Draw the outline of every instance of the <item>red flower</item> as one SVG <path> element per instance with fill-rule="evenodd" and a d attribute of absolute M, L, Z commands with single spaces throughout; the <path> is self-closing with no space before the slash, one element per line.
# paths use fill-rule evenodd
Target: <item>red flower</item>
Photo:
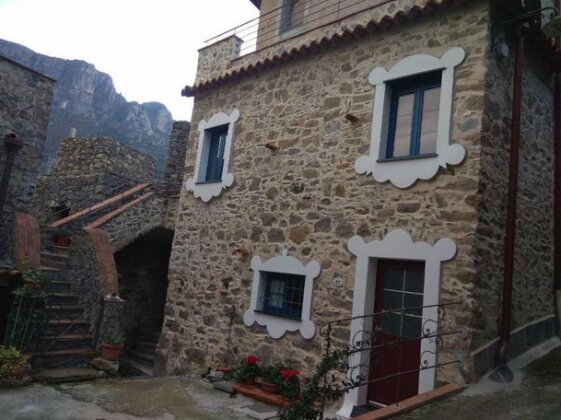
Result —
<path fill-rule="evenodd" d="M 291 378 L 296 376 L 299 375 L 300 371 L 298 370 L 291 370 L 281 369 L 279 372 L 280 374 L 283 378 L 285 382 L 288 382 Z"/>
<path fill-rule="evenodd" d="M 251 365 L 256 365 L 259 360 L 256 356 L 252 355 L 248 355 L 245 360 L 246 364 Z"/>

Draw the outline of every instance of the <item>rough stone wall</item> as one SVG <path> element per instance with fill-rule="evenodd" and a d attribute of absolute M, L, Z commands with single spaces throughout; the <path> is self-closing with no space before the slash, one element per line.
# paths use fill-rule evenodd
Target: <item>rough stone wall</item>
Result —
<path fill-rule="evenodd" d="M 235 35 L 233 35 L 218 41 L 199 50 L 197 73 L 196 74 L 196 82 L 208 79 L 221 74 L 228 66 L 231 60 L 239 56 L 240 50 L 240 46 L 243 41 Z"/>
<path fill-rule="evenodd" d="M 110 138 L 72 138 L 62 141 L 55 168 L 52 175 L 41 177 L 34 202 L 34 212 L 40 223 L 44 224 L 57 219 L 56 208 L 65 207 L 70 208 L 71 213 L 78 211 L 143 182 L 153 182 L 155 174 L 155 161 L 152 157 L 134 150 Z"/>
<path fill-rule="evenodd" d="M 179 193 L 183 180 L 183 176 L 185 164 L 185 160 L 187 149 L 187 145 L 191 126 L 189 122 L 185 121 L 174 121 L 169 140 L 168 152 L 164 174 L 164 186 L 168 192 Z"/>
<path fill-rule="evenodd" d="M 529 55 L 523 71 L 523 94 L 517 210 L 512 316 L 512 330 L 554 312 L 553 287 L 553 97 L 549 70 L 541 67 L 542 58 Z M 476 284 L 474 299 L 478 304 L 474 320 L 474 348 L 498 337 L 502 296 L 507 193 L 509 170 L 513 80 L 513 54 L 507 59 L 497 60 L 493 55 L 488 61 L 482 143 L 481 174 L 479 189 L 479 227 L 477 233 L 477 275 L 474 279 Z"/>
<path fill-rule="evenodd" d="M 11 239 L 11 229 L 14 224 L 13 217 L 15 212 L 27 213 L 31 211 L 33 195 L 28 193 L 28 188 L 35 185 L 45 146 L 49 113 L 55 81 L 0 56 L 0 178 L 4 170 L 6 155 L 2 138 L 9 133 L 15 133 L 24 144 L 23 148 L 17 153 L 12 172 L 3 218 L 0 222 L 0 259 L 6 256 Z"/>
<path fill-rule="evenodd" d="M 241 247 L 264 260 L 279 255 L 283 249 L 305 262 L 315 259 L 321 263 L 322 272 L 314 283 L 312 319 L 317 322 L 349 316 L 351 312 L 356 259 L 347 251 L 347 241 L 356 233 L 368 240 L 381 239 L 390 231 L 399 228 L 409 231 L 414 239 L 433 243 L 442 238 L 450 238 L 457 244 L 457 257 L 442 265 L 441 302 L 461 300 L 461 304 L 447 312 L 447 327 L 461 329 L 463 335 L 445 338 L 445 349 L 438 354 L 442 361 L 457 357 L 466 362 L 471 336 L 470 322 L 473 305 L 474 243 L 477 218 L 476 197 L 480 167 L 480 140 L 487 47 L 488 10 L 484 2 L 472 2 L 468 5 L 351 42 L 222 86 L 196 97 L 192 121 L 194 125 L 216 113 L 240 109 L 241 117 L 236 126 L 233 167 L 234 185 L 206 204 L 182 189 L 169 272 L 168 302 L 160 351 L 168 372 L 181 372 L 192 364 L 208 366 L 218 361 L 227 349 L 228 318 L 223 309 L 234 304 L 240 315 L 248 308 L 253 274 L 249 260 L 234 252 Z M 398 189 L 387 183 L 379 184 L 372 177 L 355 174 L 354 161 L 369 149 L 375 89 L 367 81 L 368 74 L 377 66 L 388 68 L 413 53 L 428 53 L 439 57 L 452 47 L 463 47 L 468 57 L 456 72 L 452 140 L 467 148 L 467 160 L 457 167 L 443 170 L 431 181 L 421 181 L 407 189 Z M 296 331 L 274 341 L 260 326 L 245 327 L 239 317 L 233 325 L 233 353 L 240 358 L 252 352 L 264 360 L 295 360 L 306 372 L 319 360 L 323 340 L 318 336 L 306 341 Z M 185 172 L 193 174 L 197 151 L 198 132 L 192 131 Z M 453 367 L 441 378 L 459 381 L 457 368 Z M 362 122 L 354 127 L 343 117 L 349 111 Z M 344 278 L 344 286 L 337 288 L 331 281 L 336 274 Z M 275 154 L 264 147 L 268 141 L 281 148 Z M 336 333 L 343 340 L 348 340 L 348 330 L 342 329 Z"/>
<path fill-rule="evenodd" d="M 109 234 L 114 251 L 119 250 L 139 237 L 157 227 L 164 226 L 163 217 L 166 215 L 164 205 L 166 200 L 157 196 L 152 196 L 121 213 L 100 227 Z"/>

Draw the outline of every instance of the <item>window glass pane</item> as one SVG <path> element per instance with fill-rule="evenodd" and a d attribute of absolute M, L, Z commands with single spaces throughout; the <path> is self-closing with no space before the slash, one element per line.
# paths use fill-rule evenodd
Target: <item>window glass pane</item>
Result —
<path fill-rule="evenodd" d="M 405 277 L 405 290 L 411 292 L 420 293 L 424 293 L 424 272 L 418 271 L 407 271 Z"/>
<path fill-rule="evenodd" d="M 440 87 L 424 91 L 421 130 L 420 147 L 419 154 L 436 153 L 436 146 L 438 127 L 440 95 Z"/>
<path fill-rule="evenodd" d="M 409 309 L 405 312 L 408 314 L 422 316 L 423 295 L 404 293 L 404 308 L 416 308 L 418 309 Z"/>
<path fill-rule="evenodd" d="M 422 336 L 422 319 L 419 317 L 408 316 L 406 314 L 403 318 L 403 338 L 417 338 Z"/>
<path fill-rule="evenodd" d="M 383 293 L 383 304 L 382 308 L 385 309 L 400 309 L 402 306 L 402 293 L 400 292 L 395 292 L 384 290 Z"/>
<path fill-rule="evenodd" d="M 404 271 L 400 270 L 390 269 L 385 269 L 383 275 L 383 289 L 403 290 Z"/>
<path fill-rule="evenodd" d="M 387 313 L 383 314 L 382 325 L 382 332 L 389 334 L 396 336 L 400 336 L 401 332 L 401 315 L 393 313 Z"/>
<path fill-rule="evenodd" d="M 206 176 L 205 177 L 205 181 L 217 181 L 221 180 L 223 171 L 225 142 L 227 134 L 228 125 L 210 130 L 208 155 Z"/>
<path fill-rule="evenodd" d="M 411 135 L 413 116 L 414 101 L 415 95 L 413 94 L 406 95 L 403 95 L 398 98 L 395 131 L 393 146 L 393 153 L 392 157 L 408 156 L 410 151 Z"/>

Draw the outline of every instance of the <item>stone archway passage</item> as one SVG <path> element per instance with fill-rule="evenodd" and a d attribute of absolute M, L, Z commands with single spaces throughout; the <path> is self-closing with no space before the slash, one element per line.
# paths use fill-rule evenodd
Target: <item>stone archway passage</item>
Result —
<path fill-rule="evenodd" d="M 167 274 L 174 231 L 162 228 L 156 228 L 136 240 L 115 254 L 115 259 L 119 276 L 119 283 L 120 295 L 126 302 L 123 313 L 122 326 L 125 337 L 125 356 L 123 362 L 134 374 L 152 374 L 153 363 L 157 344 L 162 328 L 168 283 Z"/>

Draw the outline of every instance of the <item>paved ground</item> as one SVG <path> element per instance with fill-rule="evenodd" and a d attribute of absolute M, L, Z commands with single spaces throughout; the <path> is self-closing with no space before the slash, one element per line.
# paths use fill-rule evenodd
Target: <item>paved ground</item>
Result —
<path fill-rule="evenodd" d="M 451 399 L 436 402 L 401 416 L 399 420 L 416 420 L 420 419 L 441 420 L 523 420 L 561 420 L 561 347 L 557 347 L 545 356 L 524 367 L 518 367 L 525 364 L 532 355 L 517 360 L 512 366 L 516 377 L 513 383 L 507 385 L 494 383 L 486 379 L 472 387 L 462 394 Z"/>
<path fill-rule="evenodd" d="M 34 385 L 12 390 L 0 390 L 0 419 L 5 420 L 123 420 L 144 419 L 171 420 L 175 419 L 198 420 L 213 420 L 217 419 L 234 420 L 248 419 L 247 410 L 270 412 L 270 408 L 240 395 L 231 399 L 228 394 L 213 389 L 196 378 L 175 378 L 138 379 L 105 379 L 82 383 L 55 386 L 41 385 Z"/>
<path fill-rule="evenodd" d="M 262 414 L 263 419 L 271 416 L 271 408 L 240 395 L 231 399 L 228 394 L 216 391 L 196 378 L 181 378 L 171 377 L 148 379 L 106 379 L 89 382 L 56 386 L 36 385 L 10 390 L 0 390 L 0 420 L 123 420 L 144 419 L 167 420 L 239 420 L 251 418 L 247 414 L 257 415 Z M 488 380 L 483 380 L 459 396 L 446 400 L 437 402 L 401 416 L 399 420 L 492 420 L 561 420 L 561 347 L 557 347 L 544 357 L 528 365 L 526 364 L 559 344 L 559 340 L 511 363 L 516 376 L 512 384 L 499 385 Z"/>

